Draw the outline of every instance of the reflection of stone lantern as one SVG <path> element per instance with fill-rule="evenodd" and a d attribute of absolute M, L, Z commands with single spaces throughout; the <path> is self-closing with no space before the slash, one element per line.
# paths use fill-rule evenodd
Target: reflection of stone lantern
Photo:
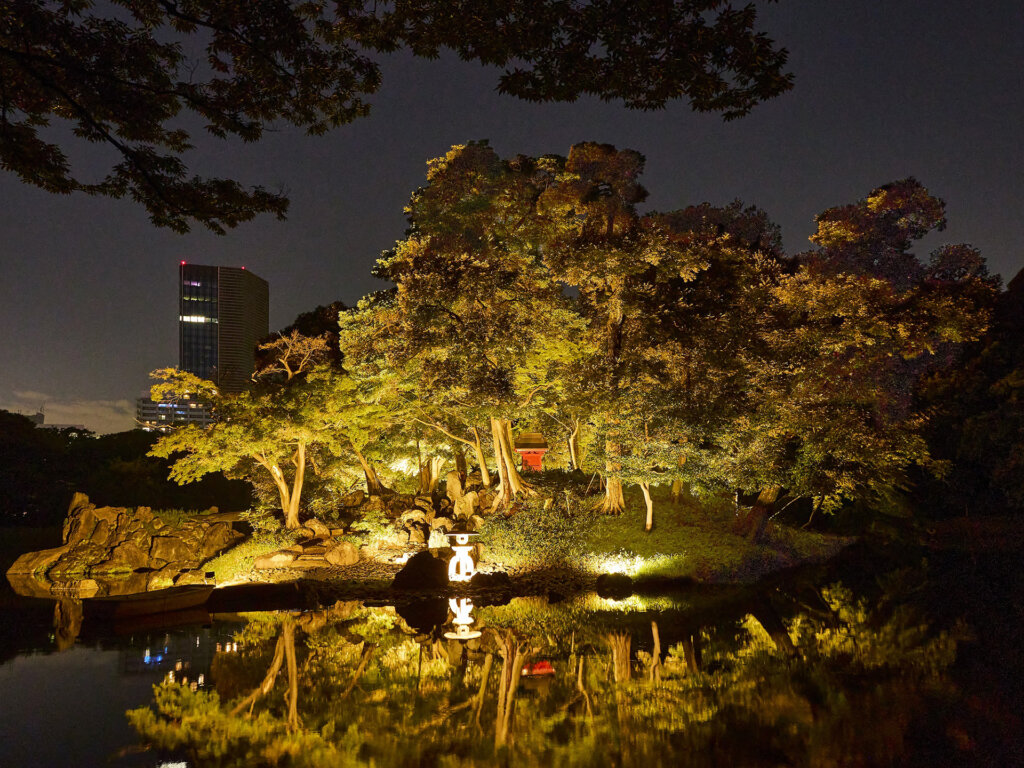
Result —
<path fill-rule="evenodd" d="M 545 439 L 541 433 L 524 432 L 519 435 L 515 441 L 515 450 L 522 456 L 522 470 L 527 471 L 542 471 L 542 460 L 544 453 L 549 449 Z"/>
<path fill-rule="evenodd" d="M 470 628 L 474 621 L 471 614 L 473 607 L 471 599 L 467 598 L 456 599 L 452 598 L 449 601 L 449 606 L 455 616 L 452 622 L 455 626 L 455 631 L 444 632 L 445 639 L 468 640 L 480 637 L 482 632 Z"/>
<path fill-rule="evenodd" d="M 475 538 L 480 535 L 470 531 L 461 526 L 445 534 L 450 540 L 454 554 L 449 563 L 448 575 L 451 582 L 469 582 L 475 572 L 475 565 L 471 555 L 474 545 L 470 543 L 470 538 Z"/>

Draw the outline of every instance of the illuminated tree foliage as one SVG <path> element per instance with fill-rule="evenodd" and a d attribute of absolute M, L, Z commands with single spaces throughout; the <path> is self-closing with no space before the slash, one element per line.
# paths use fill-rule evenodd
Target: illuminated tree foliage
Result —
<path fill-rule="evenodd" d="M 221 394 L 213 384 L 176 369 L 163 369 L 153 374 L 164 381 L 152 388 L 153 399 L 192 397 L 212 403 L 217 421 L 205 427 L 191 425 L 171 431 L 155 444 L 150 454 L 166 458 L 183 453 L 171 466 L 171 478 L 181 483 L 192 482 L 212 472 L 222 471 L 228 476 L 248 479 L 259 488 L 260 478 L 269 479 L 278 496 L 286 528 L 298 528 L 302 494 L 308 469 L 319 460 L 322 464 L 350 449 L 357 453 L 367 439 L 376 414 L 355 396 L 353 381 L 321 363 L 303 371 L 302 381 L 293 385 L 258 388 L 236 394 Z"/>
<path fill-rule="evenodd" d="M 604 477 L 604 511 L 616 514 L 624 509 L 623 482 L 639 484 L 648 505 L 647 530 L 654 524 L 650 485 L 671 482 L 703 491 L 742 490 L 759 496 L 752 515 L 740 527 L 756 538 L 780 498 L 812 497 L 826 509 L 900 485 L 914 463 L 935 470 L 922 435 L 926 415 L 912 404 L 913 389 L 924 373 L 950 362 L 952 350 L 983 332 L 994 289 L 979 253 L 968 246 L 944 246 L 925 265 L 910 250 L 912 243 L 942 224 L 943 204 L 911 178 L 882 187 L 859 203 L 823 212 L 814 241 L 819 247 L 794 259 L 784 256 L 779 232 L 762 211 L 737 202 L 720 209 L 706 204 L 669 212 L 638 213 L 646 192 L 639 182 L 645 159 L 634 151 L 589 143 L 572 146 L 568 156 L 501 160 L 485 143 L 460 146 L 429 164 L 427 183 L 409 204 L 410 234 L 379 262 L 377 273 L 397 286 L 343 317 L 342 347 L 352 368 L 409 421 L 471 448 L 485 470 L 481 436 L 489 432 L 504 502 L 525 489 L 512 460 L 511 422 L 566 425 L 571 468 L 599 469 Z M 585 467 L 571 436 L 584 426 L 591 439 Z"/>
<path fill-rule="evenodd" d="M 791 77 L 784 71 L 787 53 L 756 29 L 756 7 L 734 8 L 720 0 L 681 3 L 665 0 L 627 3 L 519 1 L 494 5 L 446 0 L 403 0 L 393 3 L 262 0 L 241 3 L 218 0 L 74 0 L 57 4 L 38 0 L 10 0 L 0 8 L 0 164 L 26 182 L 56 193 L 82 192 L 136 200 L 145 206 L 153 223 L 184 233 L 196 222 L 218 233 L 267 211 L 283 219 L 289 202 L 283 194 L 258 186 L 247 189 L 234 180 L 191 175 L 182 157 L 194 144 L 187 124 L 198 123 L 214 137 L 258 141 L 268 126 L 283 121 L 317 135 L 365 115 L 382 78 L 374 56 L 402 49 L 429 59 L 448 48 L 465 60 L 502 68 L 499 91 L 533 101 L 571 101 L 585 94 L 623 101 L 629 108 L 658 109 L 671 100 L 686 97 L 693 109 L 735 118 L 791 87 Z M 116 162 L 106 175 L 90 181 L 73 169 L 64 148 L 43 131 L 55 119 L 69 123 L 77 137 L 111 151 Z"/>
<path fill-rule="evenodd" d="M 799 268 L 782 276 L 772 288 L 773 316 L 765 331 L 766 353 L 761 364 L 752 367 L 748 388 L 757 394 L 731 430 L 729 450 L 718 472 L 735 486 L 761 493 L 750 522 L 753 533 L 763 525 L 763 514 L 771 509 L 783 488 L 792 496 L 813 496 L 827 509 L 835 509 L 843 499 L 874 498 L 883 490 L 905 487 L 907 470 L 916 464 L 938 472 L 944 468 L 933 462 L 922 432 L 928 415 L 914 405 L 914 390 L 924 374 L 949 365 L 958 346 L 978 338 L 985 329 L 996 282 L 989 277 L 979 252 L 965 245 L 943 246 L 925 264 L 909 250 L 914 241 L 942 225 L 944 204 L 911 178 L 877 189 L 858 203 L 826 211 L 818 217 L 819 231 L 811 238 L 820 248 L 798 256 Z"/>

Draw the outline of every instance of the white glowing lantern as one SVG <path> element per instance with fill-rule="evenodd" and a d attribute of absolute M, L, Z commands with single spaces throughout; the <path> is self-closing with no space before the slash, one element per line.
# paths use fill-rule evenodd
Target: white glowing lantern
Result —
<path fill-rule="evenodd" d="M 455 599 L 450 597 L 449 606 L 455 616 L 452 622 L 455 626 L 455 631 L 444 632 L 444 636 L 448 639 L 461 640 L 468 640 L 480 637 L 482 632 L 472 629 L 474 620 L 471 614 L 473 607 L 471 599 L 467 598 Z"/>
<path fill-rule="evenodd" d="M 474 550 L 470 540 L 480 534 L 463 530 L 454 530 L 445 535 L 451 540 L 451 544 L 454 554 L 449 563 L 448 577 L 450 582 L 469 582 L 475 572 L 475 564 L 470 553 Z"/>

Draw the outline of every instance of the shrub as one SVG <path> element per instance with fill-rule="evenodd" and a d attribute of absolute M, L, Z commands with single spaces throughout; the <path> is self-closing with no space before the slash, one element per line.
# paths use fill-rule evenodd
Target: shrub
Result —
<path fill-rule="evenodd" d="M 487 559 L 509 567 L 524 569 L 534 569 L 559 566 L 580 569 L 586 552 L 589 535 L 599 515 L 575 490 L 565 490 L 560 498 L 556 495 L 546 509 L 544 499 L 536 498 L 517 505 L 511 515 L 490 517 L 481 530 L 481 542 L 485 548 Z"/>

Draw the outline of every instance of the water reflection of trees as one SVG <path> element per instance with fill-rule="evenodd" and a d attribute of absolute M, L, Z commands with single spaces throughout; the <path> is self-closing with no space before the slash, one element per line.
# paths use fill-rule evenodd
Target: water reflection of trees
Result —
<path fill-rule="evenodd" d="M 217 656 L 212 671 L 217 691 L 199 693 L 168 682 L 156 688 L 154 707 L 130 711 L 129 718 L 147 742 L 159 748 L 188 752 L 198 765 L 402 765 L 477 766 L 500 764 L 603 765 L 871 765 L 888 762 L 902 753 L 909 721 L 945 686 L 943 674 L 955 656 L 955 640 L 949 633 L 932 631 L 911 608 L 887 601 L 867 603 L 839 585 L 818 592 L 814 604 L 780 613 L 767 598 L 714 625 L 696 627 L 671 612 L 617 612 L 595 597 L 553 605 L 535 598 L 477 610 L 482 637 L 468 641 L 445 641 L 440 629 L 414 628 L 392 608 L 368 608 L 351 602 L 299 615 L 255 615 L 238 638 L 244 652 Z"/>

